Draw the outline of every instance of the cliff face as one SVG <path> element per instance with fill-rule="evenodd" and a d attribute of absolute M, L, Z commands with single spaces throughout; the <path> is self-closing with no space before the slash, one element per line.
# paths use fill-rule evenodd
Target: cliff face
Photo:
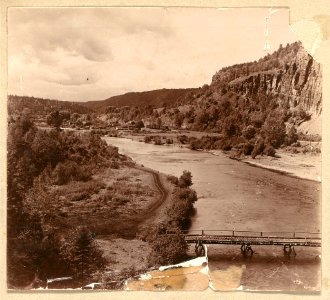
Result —
<path fill-rule="evenodd" d="M 309 113 L 317 116 L 321 114 L 322 108 L 321 100 L 322 96 L 321 80 L 322 80 L 320 64 L 315 61 L 303 48 L 300 44 L 295 44 L 299 46 L 293 51 L 290 50 L 291 45 L 285 50 L 276 54 L 272 54 L 264 62 L 256 62 L 246 66 L 248 68 L 257 69 L 256 64 L 260 64 L 269 65 L 269 62 L 276 62 L 276 66 L 267 70 L 267 66 L 262 70 L 248 74 L 244 74 L 228 82 L 227 83 L 230 90 L 248 97 L 257 96 L 260 94 L 273 95 L 282 106 L 292 109 L 298 106 L 302 108 Z M 224 72 L 220 71 L 213 77 L 212 85 L 216 84 L 222 78 L 228 78 L 228 69 Z M 283 55 L 279 59 L 279 53 Z"/>

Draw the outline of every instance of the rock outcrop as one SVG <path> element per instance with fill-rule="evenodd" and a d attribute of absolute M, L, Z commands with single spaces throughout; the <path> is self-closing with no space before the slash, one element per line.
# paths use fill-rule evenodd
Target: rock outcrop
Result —
<path fill-rule="evenodd" d="M 291 109 L 299 106 L 311 115 L 320 115 L 322 110 L 322 89 L 321 85 L 322 77 L 320 64 L 315 61 L 304 49 L 300 43 L 295 43 L 296 48 L 293 50 L 290 49 L 291 45 L 281 49 L 268 57 L 264 57 L 264 61 L 241 65 L 241 68 L 260 68 L 261 63 L 265 65 L 266 70 L 261 70 L 244 76 L 240 76 L 228 82 L 227 82 L 229 89 L 235 92 L 249 97 L 253 96 L 257 96 L 261 94 L 266 95 L 273 95 L 281 105 Z M 224 72 L 220 71 L 213 77 L 212 84 L 216 84 L 217 81 L 228 78 L 228 68 Z M 267 69 L 267 63 L 276 61 L 276 67 Z M 277 58 L 284 52 L 283 57 Z"/>

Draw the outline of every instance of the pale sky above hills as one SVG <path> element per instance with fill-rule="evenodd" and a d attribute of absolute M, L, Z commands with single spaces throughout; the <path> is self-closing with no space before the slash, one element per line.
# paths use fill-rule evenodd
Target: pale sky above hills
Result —
<path fill-rule="evenodd" d="M 256 60 L 268 53 L 264 49 L 266 38 L 266 17 L 272 14 L 268 20 L 268 40 L 271 52 L 275 51 L 279 45 L 293 42 L 297 39 L 289 27 L 289 11 L 285 9 L 274 10 L 262 9 L 253 9 L 139 8 L 10 8 L 8 16 L 8 94 L 23 95 L 73 101 L 98 100 L 132 91 L 140 91 L 164 88 L 176 88 L 197 87 L 210 82 L 214 73 L 222 67 L 238 63 Z"/>

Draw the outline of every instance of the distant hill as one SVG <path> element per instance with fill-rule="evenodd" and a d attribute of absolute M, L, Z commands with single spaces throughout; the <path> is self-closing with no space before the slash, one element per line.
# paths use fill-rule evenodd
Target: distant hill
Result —
<path fill-rule="evenodd" d="M 190 88 L 186 89 L 162 89 L 149 91 L 139 92 L 130 92 L 122 95 L 114 96 L 104 100 L 96 101 L 80 102 L 80 104 L 84 106 L 99 112 L 103 111 L 109 106 L 118 107 L 129 106 L 133 106 L 140 107 L 152 105 L 156 108 L 167 106 L 172 106 L 179 102 L 184 100 L 187 95 L 196 91 L 199 88 Z"/>
<path fill-rule="evenodd" d="M 52 112 L 56 110 L 65 110 L 71 113 L 75 113 L 84 114 L 93 112 L 93 110 L 85 106 L 80 105 L 79 103 L 73 102 L 55 100 L 39 98 L 23 96 L 8 95 L 8 111 L 9 115 L 21 113 L 24 109 L 29 109 L 33 115 L 47 115 Z"/>

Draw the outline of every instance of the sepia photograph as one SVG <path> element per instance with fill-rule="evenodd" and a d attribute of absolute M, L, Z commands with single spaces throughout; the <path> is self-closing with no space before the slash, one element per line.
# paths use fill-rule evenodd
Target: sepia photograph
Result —
<path fill-rule="evenodd" d="M 322 66 L 290 27 L 290 9 L 285 7 L 241 8 L 161 7 L 10 7 L 7 11 L 8 48 L 7 147 L 7 289 L 15 291 L 49 290 L 160 291 L 243 291 L 317 293 L 321 291 L 321 231 Z"/>

